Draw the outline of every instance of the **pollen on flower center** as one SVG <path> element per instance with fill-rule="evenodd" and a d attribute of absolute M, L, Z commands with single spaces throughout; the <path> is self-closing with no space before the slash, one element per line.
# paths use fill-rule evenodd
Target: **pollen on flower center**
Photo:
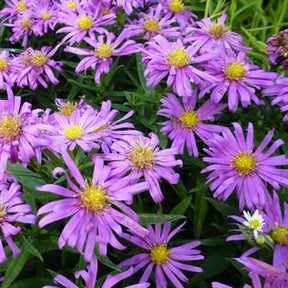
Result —
<path fill-rule="evenodd" d="M 175 13 L 181 13 L 184 9 L 184 5 L 182 1 L 180 0 L 174 0 L 170 2 L 168 6 L 170 11 L 174 12 Z"/>
<path fill-rule="evenodd" d="M 36 51 L 34 55 L 32 57 L 31 61 L 33 66 L 37 67 L 41 67 L 45 65 L 47 61 L 47 55 L 44 53 L 40 51 Z"/>
<path fill-rule="evenodd" d="M 237 156 L 232 159 L 232 162 L 231 166 L 235 168 L 240 176 L 245 176 L 252 173 L 256 170 L 257 163 L 255 158 L 253 154 L 249 154 L 244 152 L 240 152 Z"/>
<path fill-rule="evenodd" d="M 4 139 L 3 140 L 8 142 L 19 138 L 22 132 L 22 122 L 18 118 L 11 114 L 9 115 L 5 115 L 0 122 L 0 138 Z"/>
<path fill-rule="evenodd" d="M 32 24 L 31 19 L 29 18 L 24 17 L 21 21 L 20 24 L 21 28 L 25 30 L 29 30 L 31 28 Z"/>
<path fill-rule="evenodd" d="M 259 230 L 261 227 L 262 226 L 259 220 L 260 219 L 254 219 L 256 218 L 252 219 L 249 221 L 249 227 L 256 230 Z"/>
<path fill-rule="evenodd" d="M 230 63 L 229 66 L 223 69 L 225 76 L 230 80 L 234 80 L 238 81 L 242 80 L 244 76 L 248 73 L 248 69 L 247 68 L 244 64 L 239 63 L 235 62 L 237 63 Z"/>
<path fill-rule="evenodd" d="M 78 126 L 74 125 L 70 127 L 67 127 L 64 134 L 65 138 L 72 140 L 79 139 L 83 134 L 83 130 L 81 126 Z"/>
<path fill-rule="evenodd" d="M 188 63 L 189 65 L 189 59 L 187 51 L 184 50 L 180 48 L 177 48 L 174 52 L 168 55 L 168 65 L 173 66 L 177 67 L 175 68 L 180 68 L 186 66 Z"/>
<path fill-rule="evenodd" d="M 99 45 L 95 50 L 96 55 L 101 59 L 103 59 L 111 57 L 112 53 L 112 50 L 108 44 L 102 43 L 104 44 Z"/>
<path fill-rule="evenodd" d="M 93 25 L 93 19 L 91 17 L 87 16 L 83 16 L 78 19 L 78 28 L 82 30 L 89 30 Z"/>
<path fill-rule="evenodd" d="M 27 4 L 20 0 L 17 4 L 16 8 L 18 12 L 20 12 L 28 8 Z"/>
<path fill-rule="evenodd" d="M 47 20 L 51 19 L 52 15 L 51 13 L 47 12 L 43 12 L 41 13 L 40 14 L 40 15 L 43 20 Z"/>
<path fill-rule="evenodd" d="M 7 203 L 5 203 L 5 202 L 1 197 L 0 200 L 0 226 L 4 220 L 7 213 L 6 212 L 7 207 Z"/>
<path fill-rule="evenodd" d="M 215 22 L 214 21 L 210 27 L 208 32 L 211 37 L 214 38 L 218 39 L 222 38 L 222 37 L 227 31 L 227 27 L 225 25 Z"/>
<path fill-rule="evenodd" d="M 286 245 L 288 244 L 288 236 L 287 238 L 288 233 L 288 229 L 283 227 L 276 227 L 273 231 L 271 236 L 274 241 L 279 244 Z"/>
<path fill-rule="evenodd" d="M 161 265 L 165 264 L 169 259 L 170 252 L 167 249 L 163 244 L 159 244 L 159 245 L 152 246 L 150 249 L 151 252 L 150 253 L 151 260 L 156 264 Z"/>
<path fill-rule="evenodd" d="M 159 31 L 160 28 L 159 21 L 154 19 L 147 19 L 146 21 L 145 19 L 144 25 L 144 29 L 149 32 L 155 32 Z"/>
<path fill-rule="evenodd" d="M 70 1 L 66 3 L 69 9 L 74 10 L 77 8 L 76 4 L 73 0 L 71 1 Z"/>
<path fill-rule="evenodd" d="M 132 163 L 133 169 L 137 169 L 144 170 L 147 168 L 152 167 L 155 162 L 155 156 L 153 151 L 150 147 L 143 145 L 140 144 L 132 149 L 127 159 Z"/>
<path fill-rule="evenodd" d="M 92 211 L 96 213 L 101 214 L 105 208 L 109 207 L 108 199 L 109 201 L 110 197 L 106 195 L 106 191 L 103 188 L 103 187 L 93 184 L 83 190 L 80 195 L 81 199 L 81 205 L 91 212 Z"/>
<path fill-rule="evenodd" d="M 188 112 L 184 112 L 179 119 L 184 127 L 190 128 L 194 128 L 197 124 L 199 120 L 199 115 L 193 111 L 186 111 Z"/>
<path fill-rule="evenodd" d="M 2 58 L 0 58 L 0 71 L 2 71 L 6 70 L 9 66 L 9 64 L 7 60 Z"/>
<path fill-rule="evenodd" d="M 75 104 L 68 102 L 63 106 L 65 107 L 60 108 L 60 111 L 61 115 L 66 116 L 71 116 L 77 105 L 78 104 Z"/>

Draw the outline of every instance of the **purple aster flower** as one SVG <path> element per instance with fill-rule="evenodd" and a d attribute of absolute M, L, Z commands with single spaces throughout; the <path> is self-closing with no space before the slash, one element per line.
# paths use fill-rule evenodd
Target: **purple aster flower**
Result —
<path fill-rule="evenodd" d="M 75 273 L 75 278 L 79 280 L 80 276 L 84 280 L 86 288 L 93 288 L 98 287 L 96 281 L 98 269 L 98 264 L 97 257 L 93 256 L 89 265 L 87 265 L 87 271 L 83 270 L 79 271 Z M 113 287 L 122 280 L 127 278 L 133 274 L 133 269 L 132 267 L 127 270 L 121 273 L 114 275 L 109 274 L 103 285 L 100 287 L 104 288 L 108 288 Z M 53 279 L 56 284 L 60 284 L 64 287 L 69 288 L 77 288 L 79 287 L 62 275 L 58 275 Z M 124 287 L 122 288 L 146 288 L 150 286 L 148 282 Z M 56 288 L 59 286 L 45 286 L 42 288 Z"/>
<path fill-rule="evenodd" d="M 53 116 L 56 113 L 60 114 L 63 116 L 70 117 L 74 111 L 75 109 L 80 110 L 81 110 L 81 114 L 85 112 L 87 109 L 91 109 L 93 107 L 89 105 L 83 100 L 85 100 L 85 96 L 83 95 L 78 103 L 76 102 L 64 101 L 63 99 L 57 98 L 55 99 L 55 103 L 59 111 L 60 112 L 54 112 Z"/>
<path fill-rule="evenodd" d="M 22 53 L 17 57 L 14 58 L 13 65 L 15 65 L 17 72 L 12 76 L 16 83 L 20 87 L 29 86 L 33 90 L 37 89 L 39 84 L 46 88 L 48 87 L 47 82 L 51 82 L 56 86 L 59 82 L 53 73 L 52 68 L 61 71 L 62 62 L 52 60 L 51 58 L 56 52 L 59 47 L 63 43 L 59 43 L 57 46 L 52 49 L 52 47 L 43 46 L 40 50 L 35 50 L 31 48 L 28 48 Z"/>
<path fill-rule="evenodd" d="M 261 102 L 256 95 L 255 90 L 263 88 L 271 85 L 273 79 L 277 78 L 277 73 L 266 72 L 255 65 L 248 62 L 248 58 L 243 52 L 239 52 L 237 56 L 233 53 L 223 54 L 218 58 L 210 61 L 207 65 L 203 65 L 207 71 L 209 73 L 218 79 L 218 82 L 211 83 L 211 82 L 202 83 L 200 90 L 201 92 L 200 97 L 206 93 L 211 91 L 210 99 L 216 103 L 220 102 L 227 92 L 229 110 L 235 112 L 238 106 L 239 99 L 244 108 L 248 107 L 251 103 L 252 99 L 258 106 Z"/>
<path fill-rule="evenodd" d="M 89 35 L 90 39 L 94 37 L 95 32 L 102 34 L 104 33 L 108 33 L 106 29 L 101 26 L 107 25 L 114 24 L 115 20 L 114 21 L 115 15 L 113 14 L 103 15 L 100 10 L 97 11 L 93 13 L 90 10 L 82 8 L 83 7 L 79 6 L 76 14 L 72 9 L 62 10 L 59 14 L 59 18 L 61 19 L 61 23 L 66 25 L 66 27 L 61 28 L 55 33 L 68 33 L 63 39 L 63 41 L 67 41 L 69 45 L 71 45 L 76 42 L 78 43 L 82 42 L 85 37 Z"/>
<path fill-rule="evenodd" d="M 8 158 L 13 163 L 17 162 L 18 159 L 21 159 L 22 163 L 29 163 L 30 159 L 35 155 L 35 149 L 43 145 L 48 145 L 48 141 L 39 137 L 40 133 L 40 129 L 37 123 L 39 118 L 39 114 L 42 110 L 39 109 L 35 110 L 31 110 L 31 104 L 26 102 L 21 106 L 21 97 L 14 97 L 11 99 L 0 101 L 0 175 L 0 180 L 6 168 Z"/>
<path fill-rule="evenodd" d="M 12 256 L 15 257 L 21 253 L 20 249 L 17 246 L 12 239 L 12 237 L 18 234 L 21 230 L 20 226 L 15 227 L 12 222 L 18 222 L 22 223 L 35 224 L 36 220 L 36 216 L 31 214 L 32 210 L 30 206 L 23 203 L 23 195 L 20 189 L 20 185 L 14 179 L 12 183 L 8 183 L 4 177 L 0 182 L 0 225 L 2 233 L 2 241 L 0 238 L 0 263 L 4 263 L 7 259 L 6 254 L 3 247 L 3 238 L 9 247 L 12 252 Z"/>
<path fill-rule="evenodd" d="M 79 72 L 85 71 L 89 68 L 96 70 L 95 75 L 95 82 L 100 85 L 100 78 L 103 73 L 107 74 L 112 66 L 113 61 L 112 56 L 118 56 L 127 55 L 139 52 L 139 44 L 136 44 L 134 40 L 127 40 L 130 36 L 130 32 L 128 29 L 124 29 L 118 37 L 116 38 L 113 33 L 107 33 L 107 35 L 98 36 L 96 40 L 95 37 L 90 38 L 86 37 L 84 40 L 93 47 L 93 50 L 88 49 L 71 47 L 67 47 L 64 51 L 72 53 L 79 55 L 88 56 L 82 59 L 76 68 L 76 73 L 81 73 Z"/>
<path fill-rule="evenodd" d="M 133 193 L 138 193 L 147 190 L 148 186 L 146 182 L 135 184 L 131 184 L 132 180 L 131 177 L 119 177 L 111 176 L 111 168 L 104 166 L 102 159 L 96 158 L 92 180 L 89 181 L 83 177 L 69 155 L 66 151 L 62 151 L 63 158 L 72 176 L 77 182 L 79 186 L 75 185 L 71 180 L 64 169 L 59 167 L 54 170 L 54 174 L 59 173 L 65 173 L 70 189 L 57 185 L 49 184 L 36 188 L 40 191 L 46 191 L 66 197 L 60 200 L 51 202 L 45 205 L 38 210 L 38 215 L 46 214 L 39 222 L 39 227 L 41 228 L 52 222 L 71 217 L 65 226 L 59 238 L 59 246 L 61 250 L 66 243 L 71 247 L 77 246 L 79 252 L 84 253 L 84 257 L 87 262 L 91 261 L 94 251 L 95 245 L 99 243 L 99 250 L 101 255 L 107 255 L 107 245 L 109 244 L 115 248 L 121 250 L 125 248 L 116 238 L 115 234 L 121 235 L 123 232 L 122 226 L 126 227 L 141 237 L 145 237 L 148 231 L 138 224 L 139 219 L 136 213 L 122 202 L 131 204 Z M 123 210 L 124 214 L 118 210 Z"/>
<path fill-rule="evenodd" d="M 253 282 L 253 287 L 256 288 L 286 288 L 288 285 L 288 274 L 268 264 L 257 259 L 252 258 L 248 257 L 240 257 L 242 258 L 238 258 L 234 259 L 236 260 L 245 266 L 249 273 L 249 275 Z M 260 277 L 265 279 L 264 280 L 264 286 L 262 286 L 260 279 Z"/>
<path fill-rule="evenodd" d="M 200 255 L 200 250 L 193 249 L 202 243 L 198 241 L 191 242 L 180 246 L 169 248 L 169 242 L 174 235 L 185 225 L 185 222 L 178 226 L 170 233 L 171 222 L 164 224 L 162 231 L 161 230 L 161 224 L 156 224 L 154 230 L 151 225 L 147 225 L 149 233 L 145 238 L 134 235 L 125 234 L 125 238 L 137 246 L 141 247 L 145 252 L 135 255 L 119 264 L 120 268 L 129 267 L 133 265 L 134 269 L 133 273 L 137 273 L 142 267 L 148 265 L 139 282 L 147 282 L 154 267 L 156 283 L 156 288 L 162 288 L 169 287 L 165 276 L 166 275 L 176 288 L 183 288 L 181 281 L 186 283 L 190 282 L 181 270 L 193 272 L 202 272 L 201 268 L 189 264 L 185 264 L 179 261 L 192 261 L 204 259 L 204 256 Z"/>
<path fill-rule="evenodd" d="M 168 75 L 167 86 L 170 87 L 173 83 L 173 91 L 180 96 L 191 96 L 192 92 L 191 81 L 197 84 L 200 82 L 200 79 L 213 82 L 218 81 L 218 79 L 192 66 L 192 64 L 199 63 L 210 60 L 216 56 L 214 54 L 210 54 L 199 56 L 195 56 L 194 50 L 190 47 L 186 48 L 181 40 L 178 39 L 176 42 L 170 42 L 165 38 L 160 35 L 156 35 L 150 42 L 147 42 L 147 47 L 143 51 L 143 63 L 147 65 L 144 74 L 147 79 L 147 86 L 152 85 L 154 88 L 162 79 Z"/>
<path fill-rule="evenodd" d="M 7 21 L 11 22 L 17 19 L 23 11 L 28 11 L 26 10 L 30 7 L 31 1 L 32 0 L 5 0 L 5 2 L 6 6 L 1 10 L 0 11 L 0 18 L 5 17 L 5 19 L 1 21 Z"/>
<path fill-rule="evenodd" d="M 195 107 L 197 99 L 197 91 L 195 90 L 192 97 L 183 97 L 183 107 L 180 103 L 176 96 L 171 93 L 167 93 L 167 97 L 161 99 L 162 106 L 157 114 L 168 118 L 169 120 L 159 124 L 164 126 L 160 131 L 165 134 L 168 134 L 168 138 L 172 141 L 172 148 L 177 147 L 180 154 L 183 154 L 185 145 L 186 145 L 190 157 L 193 154 L 196 158 L 199 155 L 196 141 L 195 134 L 204 142 L 208 139 L 212 137 L 214 133 L 218 133 L 222 131 L 223 127 L 216 125 L 206 124 L 202 122 L 206 120 L 214 121 L 215 119 L 214 115 L 219 114 L 227 106 L 224 104 L 216 104 L 209 100 L 202 105 L 199 109 L 195 110 Z"/>
<path fill-rule="evenodd" d="M 198 50 L 201 54 L 206 53 L 211 53 L 211 51 L 220 51 L 230 49 L 241 51 L 242 50 L 248 50 L 252 49 L 243 45 L 243 40 L 241 36 L 237 33 L 230 31 L 225 24 L 225 21 L 227 16 L 224 12 L 218 20 L 212 22 L 210 18 L 205 18 L 198 22 L 194 22 L 194 27 L 189 27 L 187 30 L 188 33 L 193 32 L 185 37 L 185 43 L 189 43 Z"/>
<path fill-rule="evenodd" d="M 138 13 L 139 20 L 135 20 L 129 24 L 128 29 L 131 30 L 131 36 L 139 36 L 144 35 L 144 40 L 149 40 L 156 35 L 162 35 L 168 39 L 176 39 L 182 37 L 178 26 L 174 27 L 173 24 L 175 24 L 175 18 L 171 18 L 169 15 L 164 15 L 161 4 L 159 4 L 154 8 L 152 6 L 147 14 L 143 13 Z"/>
<path fill-rule="evenodd" d="M 243 131 L 239 123 L 233 123 L 235 131 L 234 134 L 228 129 L 222 132 L 222 135 L 217 135 L 208 142 L 209 148 L 203 150 L 210 156 L 202 158 L 204 162 L 208 162 L 212 164 L 202 171 L 202 173 L 209 172 L 208 178 L 208 182 L 211 182 L 210 187 L 210 191 L 215 191 L 213 196 L 224 201 L 228 198 L 235 189 L 238 197 L 240 210 L 243 210 L 245 204 L 251 211 L 256 207 L 261 210 L 267 202 L 269 194 L 267 184 L 268 182 L 274 189 L 278 190 L 280 185 L 288 187 L 288 170 L 276 168 L 279 165 L 288 165 L 288 159 L 283 155 L 270 157 L 276 150 L 280 146 L 285 142 L 281 140 L 276 140 L 266 152 L 262 151 L 267 147 L 273 136 L 275 130 L 271 130 L 265 137 L 254 153 L 253 131 L 253 124 L 249 122 L 246 140 Z"/>
<path fill-rule="evenodd" d="M 150 138 L 142 136 L 137 136 L 123 137 L 123 140 L 114 142 L 111 147 L 112 153 L 101 156 L 103 159 L 113 161 L 108 164 L 113 168 L 113 174 L 124 175 L 131 170 L 130 176 L 140 179 L 143 176 L 148 183 L 150 194 L 155 202 L 157 203 L 161 202 L 164 198 L 160 188 L 159 180 L 162 178 L 166 179 L 170 184 L 177 184 L 180 175 L 174 172 L 173 167 L 178 166 L 182 167 L 182 160 L 175 160 L 175 156 L 178 152 L 178 148 L 174 148 L 159 150 L 159 140 L 156 134 L 150 132 L 149 136 Z"/>
<path fill-rule="evenodd" d="M 115 2 L 116 7 L 123 8 L 126 14 L 130 15 L 131 14 L 132 14 L 134 8 L 143 7 L 145 0 L 143 3 L 143 0 L 115 0 L 116 4 Z"/>
<path fill-rule="evenodd" d="M 286 78 L 282 73 L 276 80 L 276 81 L 262 91 L 262 95 L 265 96 L 274 96 L 273 100 L 271 102 L 272 105 L 276 105 L 280 107 L 280 111 L 283 112 L 287 112 L 288 110 L 288 78 Z M 283 117 L 283 121 L 288 121 L 288 113 Z"/>
<path fill-rule="evenodd" d="M 269 59 L 271 63 L 275 64 L 280 60 L 285 69 L 288 70 L 288 44 L 287 46 L 288 29 L 284 29 L 286 30 L 281 31 L 277 34 L 267 39 L 267 52 L 269 56 Z"/>

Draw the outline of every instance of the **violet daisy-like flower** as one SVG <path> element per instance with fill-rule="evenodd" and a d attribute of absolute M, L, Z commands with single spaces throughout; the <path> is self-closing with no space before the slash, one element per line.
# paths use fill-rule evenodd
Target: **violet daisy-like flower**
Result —
<path fill-rule="evenodd" d="M 87 271 L 83 270 L 75 272 L 75 278 L 79 280 L 80 276 L 84 280 L 86 288 L 93 288 L 98 287 L 96 279 L 98 271 L 98 264 L 97 257 L 93 256 L 89 265 L 87 265 Z M 116 284 L 132 275 L 133 273 L 133 268 L 131 267 L 124 272 L 113 275 L 109 274 L 101 287 L 106 288 L 114 287 Z M 70 288 L 77 288 L 79 287 L 62 275 L 58 275 L 53 279 L 56 284 L 60 284 L 62 288 L 63 287 Z M 124 287 L 122 288 L 146 288 L 150 286 L 148 282 Z M 45 286 L 42 288 L 57 288 L 60 286 Z"/>
<path fill-rule="evenodd" d="M 6 168 L 7 162 L 9 158 L 12 163 L 15 163 L 20 158 L 22 162 L 27 164 L 34 155 L 35 157 L 35 149 L 43 145 L 47 146 L 49 141 L 39 137 L 40 133 L 40 129 L 37 123 L 41 110 L 31 110 L 31 104 L 26 102 L 21 106 L 21 97 L 14 97 L 11 99 L 0 101 L 0 172 L 0 180 Z"/>
<path fill-rule="evenodd" d="M 240 263 L 245 266 L 249 273 L 249 275 L 252 280 L 254 288 L 284 288 L 288 287 L 288 273 L 278 269 L 277 268 L 257 259 L 249 257 L 243 257 L 234 259 Z M 263 287 L 260 280 L 260 279 L 264 278 Z M 247 288 L 250 286 L 246 286 Z M 286 265 L 287 268 L 287 262 Z"/>
<path fill-rule="evenodd" d="M 267 52 L 269 56 L 269 59 L 271 63 L 276 64 L 279 60 L 286 70 L 288 70 L 288 29 L 279 32 L 278 34 L 274 35 L 267 40 Z"/>
<path fill-rule="evenodd" d="M 133 9 L 140 7 L 142 7 L 144 4 L 143 0 L 115 0 L 116 4 L 115 2 L 116 7 L 123 8 L 126 14 L 130 15 L 133 11 Z"/>
<path fill-rule="evenodd" d="M 14 179 L 11 184 L 7 182 L 4 177 L 0 182 L 1 189 L 0 192 L 0 225 L 2 233 L 0 240 L 0 263 L 4 263 L 7 259 L 6 254 L 3 247 L 3 239 L 7 243 L 9 247 L 12 252 L 12 256 L 15 257 L 21 253 L 20 249 L 17 246 L 12 239 L 12 237 L 18 234 L 21 230 L 20 226 L 15 227 L 12 223 L 16 222 L 32 224 L 35 224 L 36 220 L 36 216 L 31 214 L 32 210 L 30 206 L 23 203 L 23 195 L 20 189 L 20 185 Z"/>
<path fill-rule="evenodd" d="M 61 28 L 55 33 L 64 33 L 68 34 L 63 38 L 63 41 L 67 41 L 69 45 L 71 45 L 76 42 L 78 43 L 82 42 L 85 37 L 88 36 L 93 39 L 95 32 L 102 34 L 104 33 L 108 33 L 106 29 L 102 27 L 106 25 L 114 24 L 115 20 L 114 19 L 116 15 L 112 14 L 103 15 L 100 10 L 92 12 L 90 10 L 86 9 L 80 5 L 77 9 L 77 13 L 70 9 L 64 10 L 59 13 L 59 15 L 62 24 L 66 25 L 66 27 Z"/>
<path fill-rule="evenodd" d="M 264 88 L 272 84 L 272 80 L 277 77 L 277 73 L 270 72 L 266 72 L 255 65 L 248 62 L 248 58 L 243 52 L 239 52 L 237 55 L 233 53 L 223 54 L 217 59 L 212 60 L 207 64 L 203 65 L 207 71 L 209 73 L 218 79 L 218 82 L 214 83 L 208 82 L 202 82 L 200 97 L 206 93 L 211 91 L 210 99 L 216 103 L 221 101 L 225 94 L 227 94 L 229 110 L 235 112 L 238 106 L 239 100 L 244 108 L 248 107 L 251 103 L 251 100 L 258 105 L 261 104 L 254 90 Z"/>
<path fill-rule="evenodd" d="M 17 57 L 14 58 L 13 65 L 15 65 L 17 72 L 14 74 L 12 76 L 16 83 L 20 87 L 29 86 L 33 90 L 37 89 L 40 84 L 47 89 L 48 85 L 47 83 L 52 82 L 55 86 L 59 83 L 52 70 L 52 68 L 62 72 L 62 62 L 52 60 L 51 58 L 56 52 L 61 43 L 52 49 L 52 47 L 43 46 L 40 50 L 35 50 L 31 48 L 28 48 L 22 53 Z"/>
<path fill-rule="evenodd" d="M 268 182 L 277 191 L 280 185 L 288 188 L 288 170 L 276 168 L 279 165 L 288 165 L 288 159 L 283 155 L 270 157 L 276 150 L 280 146 L 285 142 L 281 140 L 276 140 L 266 152 L 262 151 L 267 147 L 273 136 L 274 130 L 269 132 L 256 150 L 254 152 L 253 128 L 253 124 L 249 122 L 246 140 L 243 131 L 239 123 L 233 123 L 234 129 L 234 134 L 228 129 L 211 139 L 208 144 L 209 148 L 204 150 L 210 157 L 203 157 L 203 161 L 211 164 L 201 172 L 203 173 L 210 172 L 207 182 L 211 182 L 210 187 L 210 191 L 215 191 L 213 196 L 224 201 L 228 198 L 235 189 L 239 200 L 239 207 L 242 211 L 245 205 L 251 210 L 255 208 L 262 209 L 265 205 L 269 195 L 267 184 Z"/>
<path fill-rule="evenodd" d="M 149 40 L 153 37 L 157 35 L 162 35 L 168 39 L 175 39 L 180 38 L 181 34 L 178 26 L 171 26 L 175 23 L 175 19 L 169 16 L 164 14 L 162 9 L 162 5 L 158 4 L 155 8 L 153 7 L 150 8 L 147 14 L 143 13 L 138 13 L 139 20 L 135 20 L 128 25 L 128 29 L 131 30 L 131 36 L 137 36 L 144 35 L 144 40 Z"/>
<path fill-rule="evenodd" d="M 187 30 L 188 33 L 193 32 L 185 37 L 185 43 L 189 43 L 198 50 L 201 54 L 206 53 L 211 53 L 211 51 L 217 51 L 228 50 L 232 49 L 238 51 L 246 50 L 250 50 L 250 48 L 243 45 L 243 40 L 241 36 L 237 33 L 230 31 L 228 27 L 224 24 L 227 16 L 224 12 L 218 20 L 214 21 L 209 18 L 205 18 L 198 22 L 195 22 L 193 27 L 189 27 Z"/>
<path fill-rule="evenodd" d="M 192 96 L 192 91 L 191 82 L 199 83 L 201 79 L 212 82 L 218 81 L 218 79 L 201 70 L 192 66 L 192 64 L 200 63 L 215 58 L 214 54 L 208 54 L 200 56 L 195 56 L 195 51 L 190 47 L 186 48 L 181 40 L 178 39 L 176 42 L 170 42 L 165 38 L 160 35 L 156 35 L 151 41 L 147 42 L 147 47 L 143 51 L 143 63 L 147 65 L 144 74 L 147 79 L 147 86 L 152 85 L 154 88 L 164 78 L 168 75 L 167 84 L 168 88 L 173 84 L 173 91 L 180 96 Z"/>
<path fill-rule="evenodd" d="M 103 159 L 111 161 L 109 164 L 113 169 L 113 174 L 120 175 L 125 175 L 128 171 L 133 178 L 139 178 L 144 177 L 149 186 L 149 191 L 155 203 L 161 202 L 164 198 L 160 188 L 159 180 L 162 178 L 166 179 L 170 184 L 177 184 L 180 175 L 174 172 L 173 167 L 178 166 L 182 167 L 182 160 L 175 160 L 175 155 L 179 153 L 177 148 L 172 148 L 160 150 L 159 147 L 159 140 L 156 134 L 150 132 L 149 137 L 137 136 L 123 137 L 123 140 L 114 142 L 111 147 L 112 153 L 101 156 Z"/>
<path fill-rule="evenodd" d="M 53 116 L 55 113 L 59 113 L 64 116 L 69 117 L 71 116 L 75 109 L 80 109 L 83 114 L 85 110 L 93 108 L 91 106 L 87 104 L 84 100 L 85 96 L 83 94 L 83 96 L 78 103 L 76 102 L 64 101 L 63 99 L 57 98 L 55 99 L 55 103 L 59 111 L 60 112 L 54 112 Z"/>
<path fill-rule="evenodd" d="M 5 6 L 4 8 L 0 10 L 0 15 L 1 19 L 2 17 L 6 18 L 4 19 L 5 23 L 7 21 L 11 22 L 16 19 L 17 19 L 18 16 L 29 8 L 31 3 L 31 0 L 5 0 Z"/>
<path fill-rule="evenodd" d="M 121 236 L 123 232 L 122 226 L 126 227 L 141 237 L 145 237 L 148 231 L 138 224 L 139 219 L 136 213 L 122 202 L 131 203 L 132 201 L 133 193 L 138 193 L 148 189 L 148 185 L 146 182 L 131 184 L 131 177 L 120 178 L 120 177 L 111 176 L 111 168 L 104 165 L 102 160 L 98 158 L 95 159 L 95 163 L 92 180 L 91 181 L 84 178 L 69 155 L 66 151 L 62 151 L 63 158 L 73 178 L 78 185 L 73 183 L 63 168 L 59 167 L 54 170 L 54 173 L 65 173 L 70 188 L 66 188 L 59 185 L 49 184 L 36 188 L 40 191 L 46 191 L 66 197 L 60 200 L 51 202 L 45 205 L 38 210 L 38 215 L 46 215 L 38 222 L 41 228 L 50 223 L 70 217 L 59 238 L 59 246 L 61 250 L 66 243 L 71 247 L 77 246 L 78 251 L 84 254 L 85 261 L 90 262 L 92 258 L 96 244 L 99 244 L 99 251 L 101 255 L 107 255 L 107 245 L 109 244 L 115 248 L 121 250 L 125 248 L 116 238 L 115 234 Z M 124 214 L 117 209 L 123 210 Z"/>
<path fill-rule="evenodd" d="M 95 37 L 91 38 L 85 38 L 85 41 L 95 49 L 92 50 L 88 49 L 71 47 L 67 47 L 64 51 L 76 54 L 77 55 L 88 56 L 83 59 L 80 62 L 77 66 L 75 71 L 78 73 L 85 71 L 89 68 L 95 69 L 95 82 L 100 85 L 100 78 L 103 73 L 107 74 L 108 73 L 113 62 L 113 58 L 111 57 L 118 56 L 127 55 L 139 52 L 139 45 L 133 40 L 129 40 L 130 35 L 130 31 L 128 29 L 124 29 L 118 37 L 116 38 L 113 33 L 107 33 L 107 35 L 98 36 L 96 40 Z"/>
<path fill-rule="evenodd" d="M 169 248 L 169 242 L 174 235 L 185 225 L 185 222 L 178 226 L 170 232 L 171 226 L 171 222 L 169 222 L 164 224 L 162 231 L 161 230 L 161 224 L 156 224 L 154 230 L 151 225 L 147 225 L 149 233 L 145 238 L 134 235 L 125 234 L 125 238 L 137 246 L 141 247 L 145 252 L 135 255 L 119 264 L 120 268 L 134 266 L 134 273 L 136 273 L 145 266 L 148 265 L 139 282 L 147 282 L 154 267 L 156 283 L 156 288 L 163 288 L 168 287 L 166 276 L 176 288 L 183 288 L 181 281 L 186 283 L 190 282 L 181 270 L 193 272 L 202 272 L 201 268 L 188 264 L 179 261 L 192 261 L 204 259 L 204 256 L 200 255 L 200 250 L 193 249 L 202 243 L 198 241 L 191 242 L 180 246 Z"/>
<path fill-rule="evenodd" d="M 195 91 L 192 97 L 183 97 L 183 104 L 182 106 L 176 96 L 171 93 L 167 93 L 167 97 L 161 99 L 162 106 L 160 108 L 157 114 L 168 118 L 169 120 L 159 124 L 164 126 L 160 131 L 165 134 L 168 134 L 168 138 L 172 141 L 172 148 L 177 147 L 180 154 L 184 154 L 184 147 L 186 146 L 190 156 L 193 155 L 197 158 L 199 154 L 196 141 L 195 134 L 204 142 L 215 134 L 222 131 L 223 127 L 216 125 L 206 124 L 202 121 L 208 120 L 212 121 L 215 120 L 214 115 L 219 114 L 227 106 L 224 104 L 216 104 L 210 100 L 204 103 L 199 109 L 195 110 L 195 107 L 197 99 L 197 91 Z"/>
<path fill-rule="evenodd" d="M 288 78 L 286 78 L 282 73 L 276 80 L 276 81 L 262 91 L 262 95 L 265 96 L 273 96 L 273 100 L 271 102 L 272 105 L 276 105 L 280 107 L 280 111 L 283 112 L 287 112 L 288 110 Z M 288 121 L 288 113 L 285 113 L 287 114 L 283 117 L 283 121 Z"/>

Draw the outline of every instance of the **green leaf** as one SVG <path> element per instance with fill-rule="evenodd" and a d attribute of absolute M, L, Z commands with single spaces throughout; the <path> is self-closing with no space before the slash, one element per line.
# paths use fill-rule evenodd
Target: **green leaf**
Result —
<path fill-rule="evenodd" d="M 9 288 L 12 283 L 17 277 L 21 272 L 25 264 L 30 257 L 30 253 L 27 251 L 22 251 L 22 253 L 17 257 L 12 260 L 9 265 L 5 274 L 5 276 L 1 286 L 1 288 Z"/>
<path fill-rule="evenodd" d="M 162 214 L 158 214 L 160 215 L 149 213 L 140 213 L 138 215 L 140 219 L 140 224 L 142 225 L 151 224 L 155 224 L 157 223 L 162 224 L 167 222 L 171 222 L 186 218 L 184 215 L 180 215 Z"/>
<path fill-rule="evenodd" d="M 192 196 L 189 196 L 187 197 L 183 200 L 176 206 L 171 210 L 170 214 L 183 215 L 189 207 L 192 199 Z"/>
<path fill-rule="evenodd" d="M 218 212 L 219 212 L 226 220 L 227 216 L 234 215 L 239 215 L 239 210 L 221 201 L 211 198 L 207 198 L 207 199 Z"/>
<path fill-rule="evenodd" d="M 35 256 L 40 260 L 43 262 L 43 259 L 41 253 L 34 247 L 32 243 L 28 242 L 29 241 L 25 238 L 23 238 L 24 241 L 23 246 L 22 246 L 25 251 L 27 251 L 31 254 Z"/>
<path fill-rule="evenodd" d="M 96 255 L 98 260 L 103 264 L 108 267 L 109 267 L 114 270 L 118 271 L 122 271 L 117 265 L 110 260 L 107 256 L 103 256 L 99 254 L 99 253 L 96 248 L 95 253 Z"/>
<path fill-rule="evenodd" d="M 51 279 L 36 277 L 30 277 L 32 278 L 27 278 L 17 281 L 10 286 L 10 288 L 28 288 L 26 287 L 33 288 L 37 288 L 42 287 L 46 285 L 51 285 L 52 281 Z"/>

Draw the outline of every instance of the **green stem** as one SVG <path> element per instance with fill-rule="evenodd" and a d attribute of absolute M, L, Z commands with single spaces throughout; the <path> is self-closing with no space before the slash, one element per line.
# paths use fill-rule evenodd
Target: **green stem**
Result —
<path fill-rule="evenodd" d="M 282 1 L 277 2 L 280 4 L 281 8 L 281 12 L 277 22 L 278 24 L 279 25 L 281 24 L 284 18 L 288 2 L 288 0 L 284 0 L 284 3 L 282 3 Z M 277 34 L 279 31 L 281 26 L 278 26 L 277 26 L 275 30 L 275 34 Z"/>
<path fill-rule="evenodd" d="M 204 18 L 208 17 L 210 4 L 210 0 L 207 0 L 206 3 L 205 11 Z"/>

